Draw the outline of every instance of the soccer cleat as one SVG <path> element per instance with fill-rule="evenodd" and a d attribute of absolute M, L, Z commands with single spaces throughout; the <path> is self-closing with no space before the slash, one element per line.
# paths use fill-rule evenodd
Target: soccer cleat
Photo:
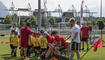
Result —
<path fill-rule="evenodd" d="M 21 56 L 22 59 L 24 59 L 24 56 Z"/>
<path fill-rule="evenodd" d="M 28 57 L 24 57 L 24 59 L 30 59 Z"/>

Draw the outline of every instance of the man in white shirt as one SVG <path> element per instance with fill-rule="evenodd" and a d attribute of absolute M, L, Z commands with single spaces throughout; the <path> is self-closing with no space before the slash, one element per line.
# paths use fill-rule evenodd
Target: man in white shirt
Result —
<path fill-rule="evenodd" d="M 17 28 L 17 24 L 15 22 L 11 28 L 10 27 L 11 31 L 13 30 L 19 34 L 17 35 L 21 35 L 19 33 L 19 29 Z"/>
<path fill-rule="evenodd" d="M 79 50 L 78 45 L 80 42 L 80 29 L 79 25 L 75 24 L 75 18 L 71 18 L 69 21 L 71 27 L 72 27 L 71 31 L 71 35 L 70 36 L 72 40 L 71 55 L 71 58 L 69 59 L 73 60 L 74 52 L 76 52 L 78 60 L 80 60 L 80 54 Z"/>

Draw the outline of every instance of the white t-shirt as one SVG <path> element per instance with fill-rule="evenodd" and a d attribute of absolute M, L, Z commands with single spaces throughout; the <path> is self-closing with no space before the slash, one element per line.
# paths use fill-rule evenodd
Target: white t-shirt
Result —
<path fill-rule="evenodd" d="M 11 27 L 11 29 L 10 27 L 11 31 L 14 30 L 18 32 L 18 36 L 19 34 L 19 30 L 16 26 L 16 28 Z"/>
<path fill-rule="evenodd" d="M 72 27 L 71 32 L 71 39 L 73 39 L 75 35 L 76 32 L 78 32 L 78 35 L 72 42 L 80 43 L 80 28 L 76 23 L 74 27 Z"/>

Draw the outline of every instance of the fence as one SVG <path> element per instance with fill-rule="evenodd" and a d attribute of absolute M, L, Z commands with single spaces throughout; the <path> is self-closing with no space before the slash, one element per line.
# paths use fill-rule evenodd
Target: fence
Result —
<path fill-rule="evenodd" d="M 71 29 L 69 25 L 64 23 L 62 24 L 57 24 L 50 26 L 46 28 L 42 27 L 42 29 L 48 31 L 50 33 L 53 31 L 57 31 L 58 33 L 62 35 L 66 35 L 70 34 Z M 6 36 L 10 35 L 10 29 L 12 25 L 10 24 L 0 24 L 0 35 L 6 35 Z M 91 34 L 99 34 L 97 35 L 101 34 L 101 32 L 98 28 L 93 28 Z M 37 32 L 39 30 L 36 28 L 32 28 L 30 29 L 34 32 Z M 105 34 L 105 30 L 104 28 L 102 33 Z"/>

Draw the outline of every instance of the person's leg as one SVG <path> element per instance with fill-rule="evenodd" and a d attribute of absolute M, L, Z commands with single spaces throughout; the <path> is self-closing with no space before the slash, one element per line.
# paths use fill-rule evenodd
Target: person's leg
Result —
<path fill-rule="evenodd" d="M 30 57 L 30 51 L 31 47 L 29 46 L 28 45 L 27 52 L 27 57 Z"/>
<path fill-rule="evenodd" d="M 39 55 L 39 53 L 40 47 L 37 47 L 36 50 L 37 58 Z"/>
<path fill-rule="evenodd" d="M 24 48 L 22 46 L 20 50 L 20 55 L 23 56 L 24 56 Z"/>
<path fill-rule="evenodd" d="M 21 41 L 21 45 L 20 54 L 23 59 L 24 57 L 24 44 L 25 46 L 24 42 Z"/>
<path fill-rule="evenodd" d="M 15 48 L 14 51 L 14 57 L 16 57 L 17 48 Z"/>
<path fill-rule="evenodd" d="M 73 60 L 74 55 L 74 51 L 71 51 L 70 60 Z"/>
<path fill-rule="evenodd" d="M 34 47 L 34 52 L 35 56 L 37 56 L 36 47 Z"/>
<path fill-rule="evenodd" d="M 11 52 L 11 57 L 13 57 L 13 46 L 14 45 L 10 44 Z"/>
<path fill-rule="evenodd" d="M 80 60 L 80 54 L 79 49 L 77 52 L 76 50 L 77 59 Z"/>
<path fill-rule="evenodd" d="M 52 48 L 50 46 L 47 52 L 45 57 L 48 58 L 48 56 L 55 50 Z"/>
<path fill-rule="evenodd" d="M 13 58 L 13 49 L 11 49 L 11 55 Z"/>
<path fill-rule="evenodd" d="M 24 56 L 27 57 L 27 48 L 24 48 Z"/>
<path fill-rule="evenodd" d="M 12 57 L 14 57 L 14 48 L 13 50 Z"/>
<path fill-rule="evenodd" d="M 49 49 L 48 50 L 45 57 L 47 58 L 54 50 L 54 46 L 52 44 L 48 44 Z"/>
<path fill-rule="evenodd" d="M 84 50 L 84 40 L 83 43 L 82 41 L 83 45 L 82 50 Z"/>
<path fill-rule="evenodd" d="M 46 48 L 42 48 L 42 52 L 40 57 L 41 59 L 42 60 L 46 60 L 45 53 L 46 55 Z"/>
<path fill-rule="evenodd" d="M 87 47 L 87 51 L 89 48 L 88 43 L 88 39 L 86 42 Z"/>
<path fill-rule="evenodd" d="M 81 50 L 81 41 L 79 44 L 79 50 Z"/>

